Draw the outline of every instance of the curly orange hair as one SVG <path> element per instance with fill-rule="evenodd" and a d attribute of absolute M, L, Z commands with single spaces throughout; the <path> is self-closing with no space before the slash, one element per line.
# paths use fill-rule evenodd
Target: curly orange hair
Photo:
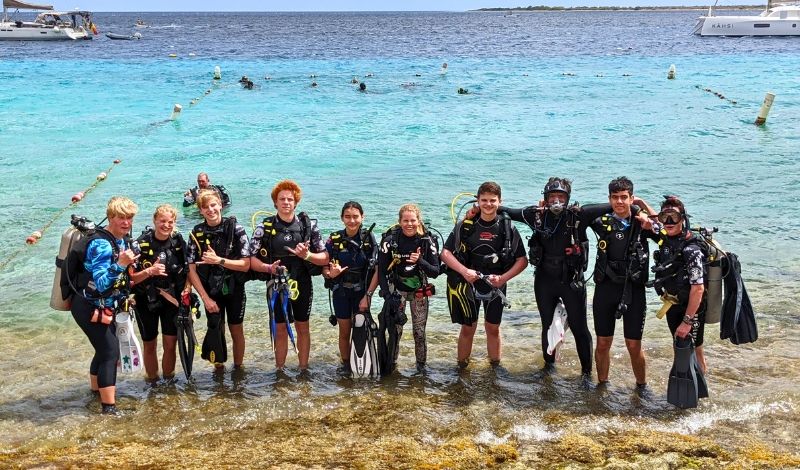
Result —
<path fill-rule="evenodd" d="M 286 179 L 288 180 L 283 180 L 277 183 L 271 192 L 271 196 L 273 203 L 277 203 L 277 198 L 279 193 L 286 190 L 291 191 L 294 197 L 296 205 L 299 204 L 302 197 L 302 191 L 299 185 L 295 181 Z"/>

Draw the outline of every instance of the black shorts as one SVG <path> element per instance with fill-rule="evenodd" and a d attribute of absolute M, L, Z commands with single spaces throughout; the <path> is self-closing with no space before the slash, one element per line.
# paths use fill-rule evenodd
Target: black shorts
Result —
<path fill-rule="evenodd" d="M 157 338 L 159 331 L 159 322 L 161 325 L 161 330 L 164 335 L 173 336 L 177 336 L 177 327 L 175 321 L 178 309 L 177 307 L 162 299 L 153 305 L 154 308 L 148 303 L 146 295 L 135 295 L 136 305 L 135 309 L 137 322 L 140 332 L 143 341 L 151 341 Z"/>
<path fill-rule="evenodd" d="M 360 302 L 365 295 L 363 290 L 356 290 L 351 288 L 339 287 L 332 291 L 332 303 L 335 316 L 339 319 L 350 320 L 352 317 L 358 310 Z"/>
<path fill-rule="evenodd" d="M 243 323 L 245 314 L 246 302 L 246 295 L 243 284 L 235 286 L 232 292 L 227 295 L 215 297 L 211 297 L 217 304 L 219 308 L 219 314 L 223 315 L 222 320 L 223 322 L 227 320 L 228 325 L 238 325 Z M 207 316 L 209 314 L 206 309 Z"/>
<path fill-rule="evenodd" d="M 614 283 L 610 281 L 604 281 L 596 284 L 593 301 L 593 315 L 596 337 L 613 337 L 616 323 L 615 314 L 622 299 L 624 285 Z M 644 285 L 631 284 L 631 302 L 622 316 L 623 324 L 624 338 L 632 340 L 642 340 L 646 313 L 646 294 Z"/>
<path fill-rule="evenodd" d="M 704 332 L 706 304 L 704 299 L 692 323 L 691 334 L 694 340 L 695 346 L 702 346 L 704 341 Z M 686 310 L 686 305 L 677 304 L 672 306 L 667 312 L 666 317 L 667 323 L 672 335 L 674 336 L 677 329 L 683 320 Z"/>
<path fill-rule="evenodd" d="M 479 300 L 475 298 L 475 293 L 471 284 L 458 274 L 451 271 L 447 277 L 447 299 L 452 322 L 463 325 L 474 325 L 478 320 L 480 306 L 483 305 L 485 321 L 491 324 L 498 325 L 501 323 L 504 306 L 501 298 L 498 296 L 490 300 Z M 505 284 L 500 290 L 504 293 L 506 292 Z"/>

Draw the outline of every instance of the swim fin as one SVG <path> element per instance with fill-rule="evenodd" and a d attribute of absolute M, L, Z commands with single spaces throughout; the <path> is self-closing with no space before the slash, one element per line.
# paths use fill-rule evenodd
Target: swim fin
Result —
<path fill-rule="evenodd" d="M 207 313 L 208 327 L 202 346 L 201 358 L 205 359 L 214 364 L 221 364 L 227 361 L 227 347 L 224 332 L 224 324 L 219 313 Z"/>
<path fill-rule="evenodd" d="M 116 335 L 119 343 L 120 355 L 118 363 L 118 368 L 123 372 L 134 372 L 142 370 L 143 366 L 140 343 L 136 337 L 134 332 L 130 314 L 123 311 L 116 314 Z"/>
<path fill-rule="evenodd" d="M 675 338 L 674 349 L 674 361 L 672 369 L 669 376 L 667 394 L 667 401 L 671 404 L 683 409 L 697 407 L 699 395 L 698 392 L 698 382 L 696 374 L 696 360 L 693 343 L 691 337 L 686 338 Z"/>
<path fill-rule="evenodd" d="M 350 354 L 350 365 L 353 376 L 358 378 L 366 376 L 374 377 L 379 375 L 379 369 L 377 357 L 376 339 L 373 333 L 373 322 L 368 312 L 360 312 L 354 315 L 351 333 Z"/>

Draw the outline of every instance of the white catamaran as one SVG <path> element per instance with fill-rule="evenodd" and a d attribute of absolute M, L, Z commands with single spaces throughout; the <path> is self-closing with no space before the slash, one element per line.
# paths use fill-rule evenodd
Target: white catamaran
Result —
<path fill-rule="evenodd" d="M 714 10 L 717 6 L 717 3 L 710 7 L 707 15 L 699 17 L 693 34 L 704 36 L 800 36 L 800 2 L 794 1 L 777 1 L 769 0 L 766 9 L 760 15 L 742 16 L 716 16 Z"/>
<path fill-rule="evenodd" d="M 61 40 L 92 39 L 92 34 L 97 34 L 97 30 L 91 19 L 91 12 L 78 10 L 66 12 L 55 12 L 52 5 L 42 5 L 32 4 L 16 0 L 3 0 L 3 16 L 0 22 L 0 40 Z M 41 13 L 31 22 L 15 20 L 8 15 L 8 8 L 32 10 L 48 10 Z"/>

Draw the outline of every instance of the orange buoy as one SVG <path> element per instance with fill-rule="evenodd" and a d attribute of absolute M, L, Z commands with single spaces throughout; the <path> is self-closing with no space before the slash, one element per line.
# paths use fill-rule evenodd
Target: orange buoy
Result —
<path fill-rule="evenodd" d="M 35 243 L 39 240 L 32 236 L 30 236 L 26 238 L 25 242 L 29 245 L 35 244 Z"/>
<path fill-rule="evenodd" d="M 76 203 L 82 200 L 85 195 L 83 192 L 79 192 L 72 196 L 71 201 L 74 203 Z"/>

